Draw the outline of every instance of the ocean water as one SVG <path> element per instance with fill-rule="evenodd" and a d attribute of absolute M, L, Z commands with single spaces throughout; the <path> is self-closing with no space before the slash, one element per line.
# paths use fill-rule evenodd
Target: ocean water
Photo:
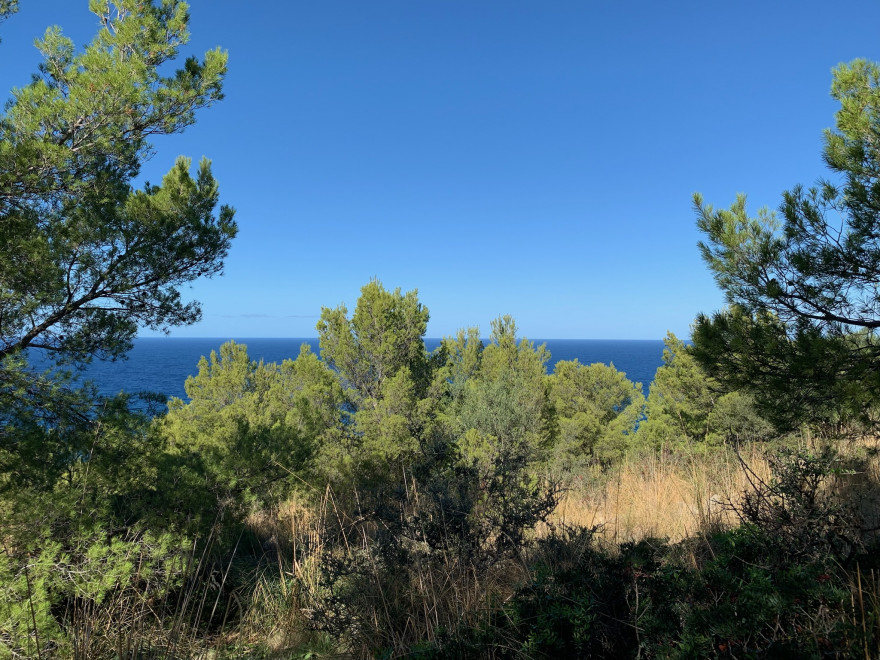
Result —
<path fill-rule="evenodd" d="M 156 392 L 167 398 L 178 397 L 186 400 L 184 385 L 187 377 L 197 373 L 200 358 L 219 348 L 227 340 L 216 338 L 159 338 L 137 338 L 126 359 L 110 362 L 96 361 L 89 365 L 81 377 L 93 381 L 104 395 L 113 395 L 121 392 Z M 547 371 L 551 372 L 556 361 L 578 359 L 582 364 L 601 363 L 612 364 L 631 380 L 642 384 L 646 392 L 657 368 L 662 362 L 663 340 L 602 340 L 549 339 L 532 341 L 537 345 L 545 343 L 551 356 Z M 309 344 L 313 352 L 319 353 L 318 339 L 314 338 L 235 338 L 236 342 L 247 345 L 250 359 L 277 362 L 296 357 L 303 343 Z M 440 339 L 425 339 L 428 351 L 434 350 L 440 343 Z M 31 358 L 36 365 L 45 364 L 45 360 L 34 351 Z"/>

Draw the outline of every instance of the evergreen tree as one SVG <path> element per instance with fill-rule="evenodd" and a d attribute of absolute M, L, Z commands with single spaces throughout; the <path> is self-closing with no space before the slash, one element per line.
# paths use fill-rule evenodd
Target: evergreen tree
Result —
<path fill-rule="evenodd" d="M 663 364 L 658 368 L 649 390 L 646 408 L 646 420 L 639 425 L 638 434 L 640 440 L 656 447 L 673 442 L 691 442 L 704 440 L 709 432 L 708 419 L 718 394 L 714 385 L 697 363 L 685 344 L 672 333 L 668 333 L 664 341 Z"/>
<path fill-rule="evenodd" d="M 620 456 L 644 415 L 645 399 L 640 384 L 634 384 L 612 365 L 598 364 L 584 365 L 575 360 L 557 362 L 550 380 L 550 397 L 558 419 L 558 438 L 555 443 L 554 452 L 563 469 L 573 469 L 588 459 L 609 460 Z"/>
<path fill-rule="evenodd" d="M 835 130 L 826 130 L 823 156 L 834 177 L 808 189 L 798 186 L 785 193 L 778 214 L 763 209 L 756 217 L 749 217 L 743 195 L 727 210 L 717 210 L 695 195 L 698 225 L 707 238 L 699 246 L 732 308 L 713 317 L 699 316 L 694 330 L 695 354 L 710 373 L 730 387 L 747 386 L 755 393 L 758 404 L 781 425 L 791 426 L 806 421 L 848 425 L 854 422 L 874 424 L 878 417 L 880 343 L 875 332 L 880 325 L 880 147 L 880 65 L 860 60 L 835 68 L 831 94 L 840 103 Z"/>
<path fill-rule="evenodd" d="M 14 90 L 0 124 L 0 359 L 31 346 L 46 349 L 66 361 L 86 361 L 93 356 L 119 357 L 127 350 L 139 326 L 162 329 L 199 320 L 199 304 L 181 300 L 180 286 L 201 276 L 219 273 L 236 228 L 232 209 L 223 205 L 217 213 L 218 188 L 205 159 L 193 177 L 189 159 L 179 158 L 159 185 L 132 188 L 142 163 L 151 153 L 150 136 L 178 133 L 194 121 L 196 111 L 220 100 L 227 55 L 219 50 L 208 52 L 202 62 L 189 57 L 182 68 L 168 76 L 162 73 L 188 39 L 188 5 L 177 0 L 155 4 L 134 0 L 90 3 L 102 26 L 97 37 L 80 53 L 58 27 L 49 28 L 37 44 L 46 59 L 29 85 Z"/>
<path fill-rule="evenodd" d="M 146 432 L 147 422 L 139 415 L 126 415 L 128 396 L 105 400 L 90 386 L 81 386 L 62 373 L 40 374 L 28 366 L 23 349 L 42 348 L 59 363 L 85 363 L 93 357 L 121 357 L 140 325 L 161 328 L 197 320 L 199 304 L 182 302 L 179 287 L 201 275 L 218 273 L 236 228 L 229 207 L 214 213 L 219 193 L 206 161 L 193 178 L 187 159 L 179 158 L 160 186 L 131 187 L 142 163 L 151 153 L 149 136 L 179 132 L 194 121 L 196 111 L 220 99 L 227 56 L 218 50 L 208 53 L 202 63 L 191 57 L 179 71 L 161 75 L 188 38 L 188 5 L 175 0 L 156 3 L 122 0 L 90 3 L 102 25 L 95 39 L 81 52 L 54 26 L 37 43 L 46 59 L 29 85 L 15 90 L 0 120 L 0 424 L 0 459 L 12 504 L 5 511 L 28 506 L 41 493 L 59 492 L 61 482 L 75 492 L 88 493 L 81 480 L 107 481 L 94 495 L 122 507 L 103 507 L 96 520 L 107 520 L 106 515 L 132 520 L 124 489 L 142 493 L 150 489 L 127 473 L 128 468 L 150 470 L 144 455 L 160 456 L 162 444 Z"/>
<path fill-rule="evenodd" d="M 245 499 L 268 503 L 291 489 L 291 482 L 314 473 L 312 459 L 316 451 L 338 433 L 343 394 L 335 374 L 304 344 L 296 360 L 285 360 L 281 365 L 249 359 L 246 346 L 231 341 L 222 345 L 220 351 L 200 360 L 198 374 L 187 379 L 185 386 L 189 402 L 174 398 L 169 401 L 169 413 L 155 422 L 156 431 L 167 441 L 169 452 L 208 482 L 216 499 L 240 505 Z"/>
<path fill-rule="evenodd" d="M 120 597 L 159 602 L 158 594 L 178 584 L 183 570 L 181 529 L 199 508 L 182 475 L 188 468 L 149 427 L 145 417 L 131 412 L 127 395 L 106 399 L 60 373 L 38 374 L 26 364 L 26 349 L 42 348 L 59 364 L 84 364 L 94 357 L 122 357 L 140 326 L 161 329 L 193 322 L 200 317 L 199 304 L 182 300 L 179 288 L 200 276 L 219 273 L 236 229 L 232 208 L 218 206 L 218 187 L 205 160 L 193 175 L 188 158 L 179 158 L 160 184 L 133 188 L 143 162 L 151 155 L 150 136 L 178 133 L 194 121 L 196 112 L 220 99 L 227 55 L 216 49 L 201 61 L 190 57 L 177 72 L 168 67 L 188 38 L 187 4 L 176 0 L 92 0 L 90 7 L 102 24 L 96 37 L 82 52 L 54 26 L 37 43 L 45 59 L 30 84 L 14 90 L 0 117 L 0 522 L 5 546 L 0 561 L 0 656 L 19 657 L 92 655 L 71 639 L 85 611 L 96 613 Z M 16 9 L 15 0 L 0 0 L 0 20 Z"/>
<path fill-rule="evenodd" d="M 441 389 L 433 376 L 438 361 L 427 354 L 423 340 L 429 316 L 428 309 L 419 302 L 417 291 L 386 290 L 377 279 L 362 287 L 354 312 L 350 318 L 345 304 L 333 309 L 323 308 L 318 327 L 322 360 L 339 374 L 347 399 L 345 432 L 322 449 L 321 466 L 329 473 L 351 484 L 356 483 L 377 494 L 392 480 L 398 479 L 402 468 L 410 464 L 437 412 Z"/>
<path fill-rule="evenodd" d="M 16 12 L 18 8 L 18 0 L 0 0 L 0 21 L 7 19 L 10 15 Z"/>
<path fill-rule="evenodd" d="M 381 392 L 386 381 L 396 376 L 401 369 L 408 369 L 413 377 L 425 382 L 427 359 L 423 341 L 430 312 L 419 301 L 416 289 L 403 295 L 399 289 L 387 291 L 378 280 L 373 280 L 362 288 L 354 313 L 350 319 L 344 304 L 334 309 L 323 308 L 318 326 L 322 359 L 340 374 L 352 394 L 362 404 L 369 399 L 376 403 L 381 397 Z"/>

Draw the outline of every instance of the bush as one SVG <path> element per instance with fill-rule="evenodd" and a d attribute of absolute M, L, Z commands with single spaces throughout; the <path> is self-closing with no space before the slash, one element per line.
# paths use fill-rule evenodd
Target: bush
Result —
<path fill-rule="evenodd" d="M 439 435 L 422 440 L 420 452 L 400 484 L 385 486 L 380 497 L 375 492 L 359 499 L 374 504 L 372 509 L 360 509 L 351 517 L 339 511 L 329 516 L 322 559 L 323 581 L 320 589 L 313 591 L 312 621 L 316 627 L 347 639 L 354 649 L 400 653 L 427 641 L 430 645 L 464 643 L 470 634 L 461 637 L 456 631 L 471 630 L 481 621 L 492 595 L 511 588 L 521 573 L 517 560 L 529 545 L 528 532 L 549 516 L 556 504 L 556 490 L 551 484 L 529 474 L 514 445 L 495 444 L 496 461 L 472 461 L 463 456 L 453 438 Z"/>

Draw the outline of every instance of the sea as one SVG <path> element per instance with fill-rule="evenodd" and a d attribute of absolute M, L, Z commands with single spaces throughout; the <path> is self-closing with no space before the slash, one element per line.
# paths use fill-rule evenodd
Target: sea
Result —
<path fill-rule="evenodd" d="M 158 394 L 166 399 L 176 397 L 187 400 L 184 384 L 188 376 L 197 374 L 199 359 L 217 350 L 229 339 L 156 337 L 152 338 L 137 338 L 126 359 L 114 361 L 92 361 L 78 378 L 92 381 L 103 395 L 114 395 L 122 391 L 130 393 L 149 392 Z M 645 392 L 657 369 L 662 363 L 663 340 L 617 340 L 547 339 L 531 340 L 536 346 L 544 343 L 551 356 L 548 366 L 549 373 L 557 361 L 578 359 L 582 364 L 602 363 L 611 364 L 634 382 L 641 383 Z M 279 363 L 284 360 L 296 358 L 303 343 L 308 344 L 313 352 L 320 354 L 318 338 L 233 338 L 238 343 L 246 345 L 249 357 L 253 360 Z M 30 358 L 34 366 L 44 366 L 48 362 L 36 351 L 32 351 Z M 431 352 L 440 345 L 441 339 L 425 339 L 426 348 Z"/>

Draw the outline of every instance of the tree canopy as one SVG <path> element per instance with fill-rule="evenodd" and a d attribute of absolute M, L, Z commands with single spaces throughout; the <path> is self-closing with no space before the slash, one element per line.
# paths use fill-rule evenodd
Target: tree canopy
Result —
<path fill-rule="evenodd" d="M 4 20 L 17 11 L 18 5 L 18 0 L 0 0 L 0 21 Z"/>
<path fill-rule="evenodd" d="M 790 425 L 803 421 L 824 421 L 836 424 L 856 421 L 874 423 L 880 387 L 874 366 L 880 357 L 880 345 L 874 332 L 880 325 L 880 97 L 880 67 L 875 63 L 859 60 L 834 68 L 831 95 L 840 103 L 835 128 L 825 131 L 823 157 L 833 176 L 808 189 L 799 185 L 784 193 L 777 213 L 762 208 L 756 217 L 748 216 L 744 194 L 728 209 L 715 209 L 696 194 L 694 200 L 698 225 L 705 237 L 699 248 L 732 307 L 711 317 L 699 315 L 694 328 L 695 354 L 702 364 L 728 388 L 746 387 L 756 393 L 760 405 L 780 424 Z"/>
<path fill-rule="evenodd" d="M 340 373 L 355 397 L 361 400 L 379 398 L 383 384 L 405 367 L 415 373 L 423 372 L 426 358 L 423 340 L 430 312 L 418 300 L 418 292 L 414 290 L 402 295 L 400 288 L 388 292 L 379 281 L 374 280 L 363 287 L 354 313 L 350 319 L 344 304 L 334 309 L 323 308 L 317 328 L 319 333 L 322 359 Z"/>
<path fill-rule="evenodd" d="M 836 115 L 836 130 L 825 131 L 823 157 L 836 179 L 821 181 L 809 190 L 799 185 L 784 193 L 778 215 L 763 209 L 755 219 L 748 216 L 744 194 L 727 210 L 717 210 L 695 195 L 698 225 L 707 237 L 699 248 L 729 300 L 751 312 L 766 309 L 788 324 L 814 327 L 833 333 L 856 327 L 880 328 L 880 290 L 877 285 L 880 268 L 880 148 L 880 67 L 874 63 L 858 60 L 834 69 L 831 95 L 842 104 Z"/>
<path fill-rule="evenodd" d="M 156 592 L 150 566 L 170 586 L 181 574 L 169 560 L 180 558 L 180 538 L 169 530 L 211 528 L 218 499 L 206 491 L 206 475 L 235 470 L 263 475 L 271 456 L 263 441 L 275 429 L 259 427 L 260 434 L 241 434 L 234 459 L 210 464 L 203 455 L 178 451 L 150 427 L 146 416 L 133 411 L 127 394 L 108 398 L 57 369 L 41 374 L 28 363 L 27 349 L 44 349 L 58 365 L 81 365 L 93 358 L 123 357 L 139 327 L 164 329 L 199 319 L 199 303 L 183 301 L 180 288 L 198 277 L 218 274 L 237 229 L 231 208 L 219 205 L 218 186 L 205 159 L 194 172 L 189 158 L 179 157 L 158 185 L 137 183 L 142 164 L 153 155 L 150 137 L 178 133 L 194 122 L 196 112 L 221 99 L 227 54 L 217 50 L 187 60 L 176 72 L 169 66 L 188 39 L 189 9 L 180 0 L 92 0 L 89 5 L 101 23 L 96 37 L 81 51 L 54 26 L 36 43 L 45 58 L 30 83 L 13 91 L 0 117 L 0 521 L 5 543 L 0 558 L 0 656 L 34 657 L 71 656 L 79 652 L 64 644 L 66 621 L 52 613 L 74 602 L 104 602 L 136 584 L 147 592 Z M 0 0 L 0 21 L 16 10 L 15 0 Z M 145 561 L 134 579 L 130 557 L 139 555 Z M 30 644 L 38 628 L 46 649 Z"/>
<path fill-rule="evenodd" d="M 218 274 L 237 229 L 230 206 L 218 206 L 218 186 L 205 159 L 193 175 L 190 160 L 180 157 L 159 184 L 133 188 L 143 162 L 152 155 L 150 136 L 178 133 L 195 121 L 195 112 L 221 99 L 227 56 L 218 49 L 207 53 L 202 61 L 192 57 L 169 76 L 161 74 L 188 39 L 189 14 L 185 2 L 166 0 L 156 4 L 130 0 L 90 3 L 90 9 L 100 18 L 101 28 L 92 42 L 80 53 L 58 27 L 50 27 L 37 44 L 45 59 L 30 84 L 13 91 L 0 125 L 0 359 L 29 346 L 46 349 L 69 361 L 86 361 L 94 356 L 118 357 L 126 351 L 139 326 L 161 329 L 196 321 L 200 316 L 199 303 L 182 301 L 179 287 L 199 277 Z"/>

